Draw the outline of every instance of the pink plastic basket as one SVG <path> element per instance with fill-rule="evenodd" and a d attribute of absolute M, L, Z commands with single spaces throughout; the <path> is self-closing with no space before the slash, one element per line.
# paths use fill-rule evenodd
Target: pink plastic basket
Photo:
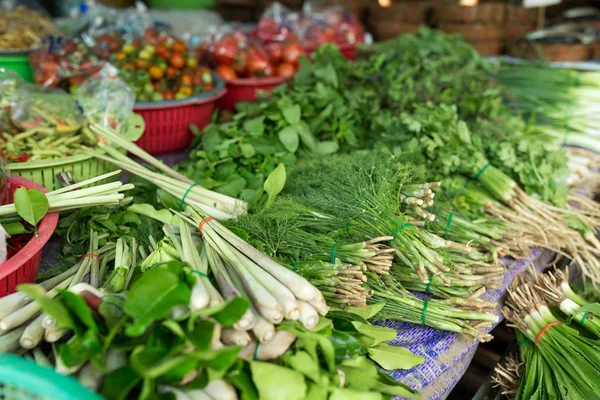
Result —
<path fill-rule="evenodd" d="M 18 252 L 4 263 L 0 265 L 0 297 L 14 292 L 16 286 L 23 283 L 31 283 L 35 281 L 40 264 L 42 255 L 42 249 L 54 232 L 57 225 L 59 216 L 58 213 L 49 213 L 42 219 L 38 225 L 38 236 L 33 238 Z M 9 202 L 13 202 L 14 191 L 20 187 L 24 187 L 28 189 L 36 189 L 47 192 L 45 188 L 29 180 L 16 176 L 12 176 L 10 180 L 10 185 Z"/>
<path fill-rule="evenodd" d="M 145 122 L 145 132 L 136 144 L 150 154 L 158 154 L 185 149 L 192 141 L 193 135 L 189 128 L 189 124 L 194 124 L 200 129 L 204 128 L 210 121 L 216 106 L 216 101 L 224 96 L 226 92 L 223 81 L 214 74 L 215 84 L 215 89 L 209 93 L 187 99 L 170 101 L 138 103 L 134 106 L 134 112 L 142 116 Z"/>
<path fill-rule="evenodd" d="M 256 100 L 259 92 L 269 92 L 274 88 L 292 79 L 292 77 L 268 77 L 270 78 L 246 79 L 236 79 L 226 81 L 227 92 L 218 102 L 219 108 L 226 110 L 232 110 L 238 102 L 252 101 Z"/>

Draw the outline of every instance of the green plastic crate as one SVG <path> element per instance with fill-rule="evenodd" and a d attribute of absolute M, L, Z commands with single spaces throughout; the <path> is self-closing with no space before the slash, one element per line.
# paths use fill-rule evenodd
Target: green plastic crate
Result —
<path fill-rule="evenodd" d="M 50 191 L 62 188 L 56 176 L 62 172 L 72 172 L 78 182 L 119 169 L 112 164 L 98 159 L 86 154 L 79 155 L 71 156 L 60 159 L 46 160 L 18 163 L 9 163 L 8 168 L 11 173 L 33 181 L 43 186 Z M 106 181 L 100 181 L 95 183 L 96 185 L 106 183 Z M 114 179 L 119 178 L 116 175 Z"/>
<path fill-rule="evenodd" d="M 50 368 L 39 366 L 34 362 L 21 357 L 10 355 L 0 355 L 0 399 L 7 400 L 102 400 L 101 396 L 90 391 L 84 387 L 73 377 L 60 375 Z"/>
<path fill-rule="evenodd" d="M 25 81 L 29 82 L 33 82 L 33 72 L 27 53 L 22 55 L 0 55 L 0 66 L 14 71 L 18 73 Z"/>

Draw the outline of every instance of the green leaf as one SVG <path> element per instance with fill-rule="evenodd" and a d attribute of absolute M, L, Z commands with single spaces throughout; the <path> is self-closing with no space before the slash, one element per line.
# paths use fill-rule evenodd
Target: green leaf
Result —
<path fill-rule="evenodd" d="M 392 346 L 382 343 L 367 350 L 370 358 L 386 370 L 405 369 L 410 369 L 424 362 L 424 358 L 414 354 L 404 347 Z"/>
<path fill-rule="evenodd" d="M 287 355 L 284 360 L 284 363 L 291 368 L 301 373 L 316 383 L 320 381 L 320 368 L 318 360 L 313 359 L 307 352 L 299 351 L 294 354 Z"/>
<path fill-rule="evenodd" d="M 200 320 L 195 322 L 195 326 L 193 330 L 186 335 L 188 339 L 192 342 L 197 349 L 207 349 L 209 348 L 213 338 L 214 328 L 215 324 L 209 321 L 204 320 Z"/>
<path fill-rule="evenodd" d="M 13 222 L 15 223 L 11 223 L 3 224 L 3 227 L 7 234 L 12 235 L 10 236 L 22 234 L 29 232 L 27 230 L 22 223 L 18 222 Z"/>
<path fill-rule="evenodd" d="M 349 307 L 344 309 L 344 311 L 361 316 L 363 319 L 367 320 L 373 317 L 383 309 L 386 303 L 384 302 L 380 302 L 373 304 L 366 307 L 362 308 Z"/>
<path fill-rule="evenodd" d="M 76 317 L 86 328 L 94 332 L 98 332 L 98 327 L 94 318 L 91 310 L 85 300 L 81 297 L 71 292 L 67 291 L 63 291 L 60 296 L 61 299 L 65 306 L 69 309 L 70 313 Z"/>
<path fill-rule="evenodd" d="M 232 197 L 238 197 L 241 192 L 246 186 L 246 180 L 241 177 L 237 177 L 226 184 L 217 188 L 217 191 L 222 194 Z"/>
<path fill-rule="evenodd" d="M 350 359 L 343 360 L 339 368 L 344 372 L 345 378 L 345 387 L 353 389 L 370 390 L 373 386 L 377 384 L 379 372 L 372 361 L 363 356 L 356 356 Z"/>
<path fill-rule="evenodd" d="M 311 132 L 310 127 L 303 121 L 299 121 L 301 122 L 294 127 L 302 142 L 307 148 L 313 152 L 317 152 L 317 142 L 315 138 Z"/>
<path fill-rule="evenodd" d="M 270 363 L 254 361 L 250 363 L 251 367 L 252 377 L 259 394 L 259 399 L 264 400 L 300 400 L 305 399 L 307 388 L 303 375 L 296 371 Z"/>
<path fill-rule="evenodd" d="M 44 193 L 36 189 L 27 190 L 24 186 L 14 191 L 14 202 L 17 213 L 25 221 L 34 226 L 45 216 L 49 208 L 48 200 Z"/>
<path fill-rule="evenodd" d="M 122 135 L 128 139 L 134 142 L 141 138 L 145 130 L 145 121 L 142 116 L 136 113 L 131 113 L 129 117 L 125 122 L 123 132 L 122 130 Z"/>
<path fill-rule="evenodd" d="M 382 400 L 383 396 L 379 393 L 371 392 L 365 392 L 356 390 L 348 389 L 333 388 L 330 395 L 329 400 Z"/>
<path fill-rule="evenodd" d="M 181 355 L 173 356 L 169 354 L 169 352 L 159 348 L 148 348 L 141 346 L 132 351 L 130 358 L 131 365 L 139 375 L 145 378 L 158 378 L 181 365 L 187 364 L 191 361 L 193 364 L 197 364 L 197 362 L 192 354 L 188 355 Z M 192 365 L 192 370 L 196 365 Z"/>
<path fill-rule="evenodd" d="M 55 298 L 51 298 L 47 295 L 45 290 L 39 286 L 31 284 L 24 284 L 17 287 L 19 291 L 23 292 L 39 303 L 43 311 L 45 312 L 55 319 L 59 328 L 64 328 L 75 329 L 75 323 L 64 304 L 59 300 Z"/>
<path fill-rule="evenodd" d="M 250 136 L 255 137 L 261 137 L 264 133 L 264 116 L 260 116 L 246 121 L 244 122 L 243 126 Z"/>
<path fill-rule="evenodd" d="M 278 136 L 279 140 L 288 151 L 293 153 L 296 152 L 299 146 L 299 137 L 297 132 L 294 128 L 290 126 L 286 126 L 281 130 L 279 131 Z"/>
<path fill-rule="evenodd" d="M 391 328 L 376 326 L 355 321 L 352 321 L 352 323 L 361 334 L 371 337 L 375 340 L 375 345 L 385 342 L 390 341 L 395 339 L 397 334 L 396 330 Z"/>
<path fill-rule="evenodd" d="M 243 157 L 248 158 L 252 158 L 256 153 L 256 151 L 253 145 L 245 143 L 241 143 L 243 144 L 240 144 L 240 150 Z"/>
<path fill-rule="evenodd" d="M 379 371 L 379 381 L 373 388 L 373 389 L 390 395 L 404 397 L 406 398 L 423 400 L 426 399 L 420 395 L 417 391 L 412 389 L 406 385 L 402 383 L 397 381 L 389 375 Z"/>
<path fill-rule="evenodd" d="M 235 323 L 241 318 L 249 307 L 249 303 L 247 299 L 240 297 L 234 297 L 215 306 L 193 312 L 193 317 L 210 317 L 223 326 L 228 327 L 232 326 Z"/>
<path fill-rule="evenodd" d="M 217 151 L 223 140 L 220 135 L 218 126 L 211 126 L 205 130 L 201 137 L 202 149 L 208 152 L 212 152 Z"/>
<path fill-rule="evenodd" d="M 267 209 L 274 202 L 276 197 L 283 189 L 285 185 L 286 179 L 286 170 L 284 164 L 279 164 L 269 175 L 265 181 L 263 187 L 268 196 L 267 204 L 265 206 Z"/>
<path fill-rule="evenodd" d="M 156 208 L 150 204 L 144 203 L 134 204 L 128 207 L 127 211 L 146 216 L 147 217 L 152 218 L 164 224 L 168 225 L 173 223 L 173 214 L 167 209 L 156 210 Z"/>
<path fill-rule="evenodd" d="M 238 366 L 233 368 L 228 375 L 227 380 L 230 383 L 240 392 L 240 400 L 258 400 L 258 393 L 252 381 L 250 372 L 248 364 L 239 360 Z"/>
<path fill-rule="evenodd" d="M 68 342 L 64 345 L 60 347 L 60 356 L 64 364 L 69 367 L 73 367 L 82 363 L 85 361 L 90 360 L 100 367 L 103 365 L 104 351 L 103 347 L 94 331 L 88 329 L 84 334 L 75 336 Z"/>
<path fill-rule="evenodd" d="M 301 115 L 301 109 L 299 105 L 291 105 L 293 106 L 288 106 L 282 109 L 282 113 L 284 117 L 284 118 L 289 124 L 293 126 L 297 125 L 300 121 Z"/>
<path fill-rule="evenodd" d="M 332 141 L 324 141 L 317 143 L 317 150 L 319 154 L 324 155 L 329 155 L 334 153 L 338 151 L 339 150 L 339 146 L 336 142 Z"/>
<path fill-rule="evenodd" d="M 189 303 L 191 293 L 189 287 L 175 274 L 168 270 L 160 268 L 153 268 L 144 273 L 131 287 L 128 297 L 125 303 L 125 311 L 134 319 L 134 323 L 127 327 L 126 334 L 129 336 L 140 336 L 152 322 L 166 317 L 173 308 L 177 305 L 185 305 Z"/>
<path fill-rule="evenodd" d="M 127 399 L 129 394 L 134 387 L 141 382 L 142 378 L 128 365 L 110 372 L 105 378 L 101 393 L 103 397 L 113 400 L 123 400 Z"/>

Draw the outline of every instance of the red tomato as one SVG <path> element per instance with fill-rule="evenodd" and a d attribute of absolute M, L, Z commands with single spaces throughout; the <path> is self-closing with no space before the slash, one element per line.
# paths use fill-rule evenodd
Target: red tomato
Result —
<path fill-rule="evenodd" d="M 153 80 L 160 80 L 163 76 L 165 71 L 159 67 L 157 66 L 153 66 L 149 68 L 149 72 L 150 76 Z"/>
<path fill-rule="evenodd" d="M 193 77 L 189 75 L 186 74 L 181 76 L 181 84 L 184 86 L 191 86 L 193 83 Z"/>
<path fill-rule="evenodd" d="M 295 75 L 296 71 L 295 66 L 290 63 L 281 63 L 276 69 L 276 75 L 280 77 L 291 77 Z"/>
<path fill-rule="evenodd" d="M 254 77 L 264 77 L 273 75 L 273 68 L 267 59 L 267 58 L 258 53 L 254 53 L 249 56 L 247 69 L 249 74 Z"/>
<path fill-rule="evenodd" d="M 298 65 L 300 56 L 304 55 L 304 49 L 298 44 L 296 43 L 286 44 L 283 50 L 283 58 L 286 63 L 290 63 L 296 66 Z"/>
<path fill-rule="evenodd" d="M 177 70 L 172 67 L 168 67 L 166 71 L 166 76 L 171 79 L 176 77 L 177 75 Z"/>
<path fill-rule="evenodd" d="M 175 40 L 177 41 L 174 41 L 171 47 L 174 53 L 184 53 L 186 50 L 186 46 L 184 42 L 180 40 Z"/>
<path fill-rule="evenodd" d="M 169 60 L 169 64 L 174 68 L 179 69 L 183 68 L 185 66 L 186 62 L 182 55 L 177 53 L 174 53 Z"/>
<path fill-rule="evenodd" d="M 266 49 L 269 58 L 272 63 L 277 64 L 281 63 L 283 58 L 283 54 L 284 46 L 280 43 L 272 43 L 268 45 L 267 44 Z"/>
<path fill-rule="evenodd" d="M 135 62 L 136 67 L 139 69 L 145 70 L 149 68 L 150 64 L 148 60 L 138 58 Z"/>
<path fill-rule="evenodd" d="M 235 72 L 230 66 L 226 65 L 219 65 L 215 70 L 218 75 L 225 80 L 230 80 L 237 79 L 237 76 Z"/>
<path fill-rule="evenodd" d="M 170 58 L 171 54 L 170 52 L 164 44 L 160 44 L 156 46 L 155 53 L 158 57 L 169 60 L 168 59 Z"/>
<path fill-rule="evenodd" d="M 163 93 L 163 100 L 166 101 L 170 100 L 174 100 L 175 96 L 173 92 L 169 91 L 167 91 Z"/>
<path fill-rule="evenodd" d="M 212 56 L 216 63 L 226 65 L 232 65 L 235 61 L 238 54 L 240 50 L 239 46 L 232 37 L 224 37 L 215 44 L 212 51 Z"/>

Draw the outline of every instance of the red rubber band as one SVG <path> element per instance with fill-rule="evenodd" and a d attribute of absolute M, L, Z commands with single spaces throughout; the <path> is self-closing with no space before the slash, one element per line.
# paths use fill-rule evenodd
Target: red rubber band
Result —
<path fill-rule="evenodd" d="M 560 325 L 563 323 L 559 321 L 555 321 L 546 325 L 538 334 L 535 340 L 535 344 L 538 345 L 538 343 L 544 333 L 551 327 L 556 325 Z"/>
<path fill-rule="evenodd" d="M 199 233 L 202 234 L 202 229 L 205 224 L 216 219 L 212 216 L 208 216 L 208 217 L 202 220 L 199 225 L 198 228 Z"/>
<path fill-rule="evenodd" d="M 82 261 L 86 258 L 89 257 L 96 258 L 99 263 L 101 262 L 99 255 L 95 254 L 85 254 L 85 255 L 81 257 L 80 261 Z"/>

